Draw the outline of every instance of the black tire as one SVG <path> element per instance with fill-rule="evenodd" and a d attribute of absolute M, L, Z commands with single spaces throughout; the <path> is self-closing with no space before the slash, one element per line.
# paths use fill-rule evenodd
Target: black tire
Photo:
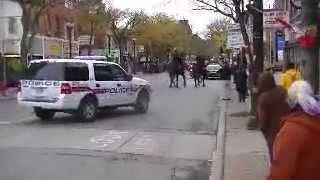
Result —
<path fill-rule="evenodd" d="M 97 115 L 98 110 L 97 107 L 97 101 L 93 98 L 89 97 L 82 100 L 80 105 L 79 108 L 78 113 L 78 117 L 83 121 L 87 122 L 91 122 L 95 120 Z"/>
<path fill-rule="evenodd" d="M 150 97 L 148 92 L 144 90 L 140 92 L 137 98 L 136 103 L 134 107 L 137 112 L 140 113 L 147 113 L 149 108 Z"/>
<path fill-rule="evenodd" d="M 49 120 L 53 118 L 55 114 L 55 112 L 54 111 L 40 108 L 34 108 L 34 112 L 36 116 L 42 120 Z"/>

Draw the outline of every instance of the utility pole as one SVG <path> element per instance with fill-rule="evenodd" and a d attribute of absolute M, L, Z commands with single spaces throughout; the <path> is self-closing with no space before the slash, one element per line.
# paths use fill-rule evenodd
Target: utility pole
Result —
<path fill-rule="evenodd" d="M 255 57 L 256 57 L 254 61 L 254 66 L 257 76 L 262 72 L 263 72 L 264 61 L 263 46 L 263 13 L 260 12 L 264 9 L 263 8 L 263 0 L 255 0 L 253 5 L 256 9 L 261 10 L 261 11 L 254 11 L 253 16 L 254 14 L 253 23 L 253 44 Z M 259 77 L 256 77 L 254 84 L 255 85 L 257 85 L 257 78 Z"/>
<path fill-rule="evenodd" d="M 304 65 L 304 78 L 313 86 L 315 94 L 319 93 L 319 51 L 318 46 L 319 42 L 316 43 L 318 44 L 311 48 L 307 49 L 303 49 L 303 57 L 302 61 Z M 317 0 L 303 0 L 301 6 L 302 4 L 302 20 L 304 28 L 304 30 L 308 31 L 308 34 L 314 37 L 316 37 L 318 33 L 317 32 L 317 27 L 318 7 L 319 1 Z"/>
<path fill-rule="evenodd" d="M 261 72 L 263 72 L 264 68 L 263 69 L 264 64 L 263 43 L 263 0 L 251 0 L 247 8 L 249 12 L 253 17 L 253 49 L 255 57 L 253 63 L 254 64 L 250 64 L 250 73 L 252 73 L 251 78 L 252 83 L 251 96 L 251 105 L 250 112 L 253 115 L 257 114 L 256 113 L 257 102 L 258 96 L 257 88 L 258 78 Z M 248 126 L 249 129 L 256 129 L 257 125 L 256 124 L 256 119 L 251 117 Z M 250 46 L 249 49 L 251 49 Z"/>

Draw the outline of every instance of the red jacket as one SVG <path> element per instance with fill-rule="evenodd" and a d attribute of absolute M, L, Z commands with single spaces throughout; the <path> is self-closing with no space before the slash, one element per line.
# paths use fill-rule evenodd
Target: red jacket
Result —
<path fill-rule="evenodd" d="M 284 117 L 282 127 L 274 143 L 274 158 L 272 162 L 272 166 L 268 180 L 320 180 L 320 117 L 311 116 L 301 111 L 297 111 L 290 114 Z"/>

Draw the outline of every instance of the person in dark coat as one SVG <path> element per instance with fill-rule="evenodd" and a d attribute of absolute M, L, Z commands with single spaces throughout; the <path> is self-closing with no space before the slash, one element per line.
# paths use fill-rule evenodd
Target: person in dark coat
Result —
<path fill-rule="evenodd" d="M 236 73 L 236 89 L 238 93 L 239 97 L 239 102 L 242 103 L 240 102 L 245 102 L 246 98 L 247 90 L 248 92 L 247 87 L 247 78 L 248 78 L 245 67 L 243 66 L 239 68 Z"/>
<path fill-rule="evenodd" d="M 258 92 L 257 115 L 257 121 L 258 127 L 262 132 L 266 140 L 268 147 L 271 160 L 273 153 L 272 151 L 273 143 L 276 136 L 280 129 L 280 124 L 281 118 L 285 116 L 290 111 L 290 107 L 286 101 L 287 97 L 287 93 L 285 89 L 281 87 L 276 85 L 274 77 L 272 73 L 266 72 L 261 74 L 258 80 Z"/>

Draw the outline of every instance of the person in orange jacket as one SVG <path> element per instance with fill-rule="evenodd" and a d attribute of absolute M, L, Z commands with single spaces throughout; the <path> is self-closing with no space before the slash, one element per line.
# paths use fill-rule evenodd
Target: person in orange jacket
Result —
<path fill-rule="evenodd" d="M 305 81 L 295 81 L 288 91 L 288 102 L 293 111 L 283 118 L 282 125 L 274 143 L 274 152 L 270 173 L 268 180 L 320 180 L 320 99 L 314 95 L 311 86 Z"/>

